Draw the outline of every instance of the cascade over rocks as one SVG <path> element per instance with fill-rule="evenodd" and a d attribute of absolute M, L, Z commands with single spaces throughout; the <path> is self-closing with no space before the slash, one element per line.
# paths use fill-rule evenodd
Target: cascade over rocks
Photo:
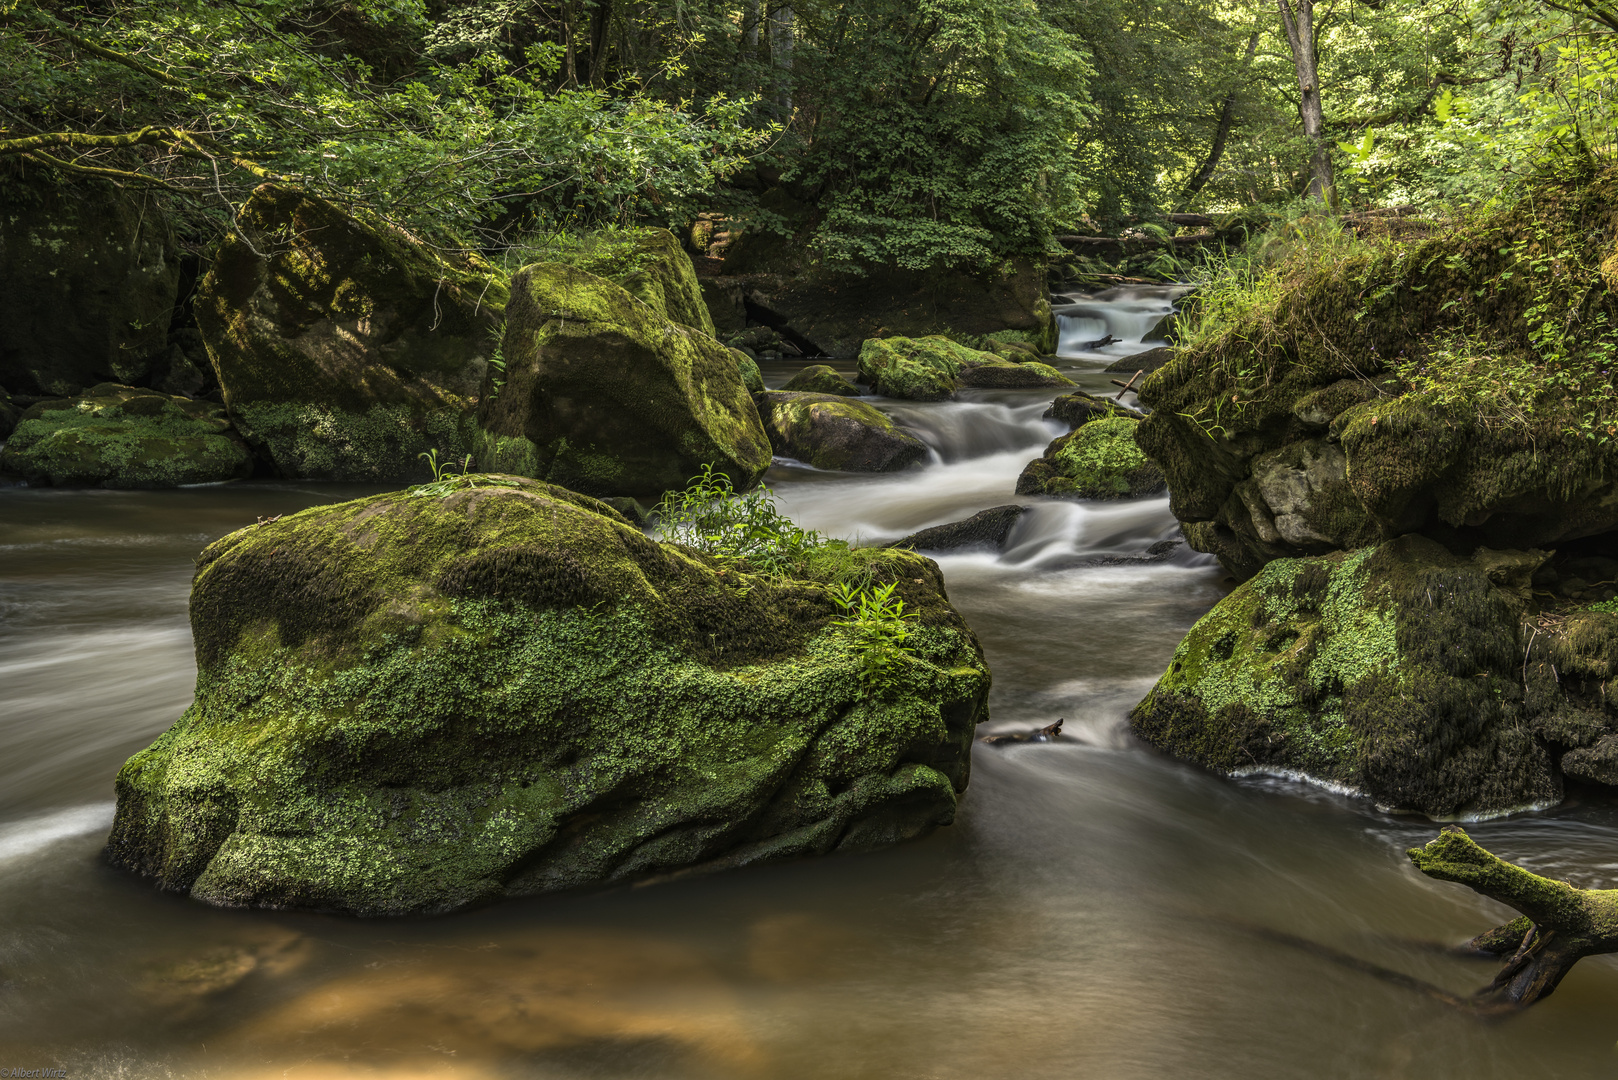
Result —
<path fill-rule="evenodd" d="M 23 475 L 32 485 L 91 486 L 119 489 L 161 488 L 246 478 L 252 471 L 252 458 L 218 405 L 115 384 L 100 384 L 76 398 L 39 402 L 24 411 L 0 454 L 0 471 Z"/>
<path fill-rule="evenodd" d="M 946 599 L 937 565 L 909 552 L 828 545 L 812 552 L 799 577 L 766 577 L 648 538 L 599 501 L 532 480 L 484 475 L 457 482 L 444 497 L 407 490 L 304 511 L 241 530 L 210 545 L 199 559 L 189 607 L 199 664 L 195 701 L 176 724 L 122 767 L 108 858 L 173 890 L 218 905 L 315 908 L 370 915 L 442 911 L 492 899 L 676 871 L 879 846 L 921 835 L 951 821 L 967 782 L 974 725 L 985 716 L 990 678 L 974 636 Z M 827 586 L 850 575 L 894 588 L 915 620 L 906 654 L 881 688 L 864 688 L 861 655 Z"/>
<path fill-rule="evenodd" d="M 1186 636 L 1161 679 L 1130 716 L 1134 732 L 1153 746 L 1223 773 L 1264 769 L 1301 774 L 1361 791 L 1390 807 L 1440 817 L 1493 814 L 1559 802 L 1563 785 L 1555 761 L 1569 739 L 1593 745 L 1615 725 L 1605 713 L 1595 722 L 1574 707 L 1591 699 L 1554 694 L 1549 670 L 1525 688 L 1525 655 L 1518 636 L 1531 599 L 1531 577 L 1545 553 L 1480 550 L 1473 559 L 1455 556 L 1433 541 L 1413 534 L 1375 547 L 1310 558 L 1274 560 L 1216 605 Z M 1577 685 L 1590 689 L 1588 659 L 1610 663 L 1608 638 L 1596 649 L 1576 632 L 1564 640 L 1587 660 Z M 1547 728 L 1562 718 L 1570 733 L 1556 736 Z"/>
<path fill-rule="evenodd" d="M 199 288 L 195 310 L 226 404 L 241 433 L 283 476 L 339 480 L 400 480 L 426 475 L 417 454 L 430 449 L 454 459 L 467 451 L 473 411 L 489 358 L 495 355 L 507 289 L 493 268 L 472 257 L 452 261 L 398 228 L 349 213 L 322 199 L 279 184 L 260 185 L 238 216 L 239 233 L 226 241 Z"/>
<path fill-rule="evenodd" d="M 180 281 L 180 251 L 168 222 L 151 192 L 131 192 L 90 181 L 58 186 L 50 170 L 40 170 L 29 182 L 9 177 L 0 188 L 0 385 L 15 394 L 67 396 L 101 382 L 140 382 L 168 352 L 168 337 Z"/>
<path fill-rule="evenodd" d="M 512 281 L 504 348 L 504 385 L 495 392 L 492 381 L 479 406 L 476 458 L 484 468 L 538 478 L 595 496 L 657 496 L 664 490 L 681 487 L 706 464 L 728 475 L 739 491 L 752 487 L 771 463 L 770 445 L 734 351 L 704 333 L 672 321 L 613 281 L 562 263 L 536 263 L 521 270 Z"/>
<path fill-rule="evenodd" d="M 873 406 L 838 395 L 775 391 L 755 396 L 774 453 L 826 470 L 869 472 L 889 472 L 905 468 L 926 456 L 927 446 L 920 439 L 895 425 L 892 420 Z"/>

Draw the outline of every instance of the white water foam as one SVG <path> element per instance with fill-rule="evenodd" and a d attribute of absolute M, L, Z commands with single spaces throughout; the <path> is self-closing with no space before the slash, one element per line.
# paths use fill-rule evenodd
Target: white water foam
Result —
<path fill-rule="evenodd" d="M 63 840 L 107 830 L 112 824 L 115 807 L 113 801 L 71 808 L 11 823 L 0 825 L 0 864 L 16 860 L 42 851 Z"/>

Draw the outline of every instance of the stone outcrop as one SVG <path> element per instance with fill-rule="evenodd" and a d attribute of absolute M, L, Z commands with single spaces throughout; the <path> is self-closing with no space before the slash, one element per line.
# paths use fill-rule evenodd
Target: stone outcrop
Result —
<path fill-rule="evenodd" d="M 227 239 L 199 288 L 195 310 L 228 411 L 246 440 L 284 477 L 379 481 L 418 478 L 426 471 L 416 455 L 428 449 L 454 459 L 467 451 L 478 394 L 490 359 L 497 356 L 506 288 L 496 271 L 476 258 L 450 259 L 393 226 L 349 213 L 321 199 L 284 186 L 266 184 L 257 189 L 238 217 L 239 234 Z"/>
<path fill-rule="evenodd" d="M 128 489 L 161 488 L 245 478 L 252 473 L 252 458 L 218 405 L 115 384 L 101 384 L 77 398 L 40 402 L 25 410 L 0 455 L 0 470 L 21 475 L 34 485 L 85 486 Z"/>
<path fill-rule="evenodd" d="M 902 469 L 924 458 L 928 448 L 919 438 L 895 425 L 892 420 L 873 406 L 838 395 L 777 391 L 757 395 L 757 403 L 774 453 L 825 470 L 869 472 L 888 472 Z"/>
<path fill-rule="evenodd" d="M 13 393 L 35 396 L 66 396 L 106 381 L 140 382 L 167 353 L 180 278 L 180 251 L 169 223 L 150 192 L 126 191 L 88 181 L 58 186 L 51 170 L 39 170 L 29 182 L 10 178 L 0 190 L 0 386 Z"/>
<path fill-rule="evenodd" d="M 568 264 L 539 262 L 523 269 L 512 281 L 503 353 L 504 383 L 495 394 L 492 385 L 481 401 L 475 458 L 483 468 L 533 477 L 596 496 L 652 496 L 684 485 L 706 464 L 727 475 L 739 490 L 751 487 L 770 465 L 771 447 L 738 365 L 738 354 L 707 334 L 672 321 L 612 281 Z"/>
<path fill-rule="evenodd" d="M 974 726 L 984 715 L 990 679 L 974 636 L 947 601 L 937 566 L 912 553 L 831 545 L 813 550 L 791 574 L 765 576 L 649 538 L 597 500 L 527 479 L 480 475 L 427 494 L 417 488 L 309 510 L 231 533 L 200 556 L 190 602 L 199 671 L 195 701 L 176 724 L 121 769 L 109 860 L 199 900 L 219 905 L 325 909 L 371 916 L 442 911 L 493 899 L 700 868 L 890 845 L 949 823 L 967 783 Z M 906 653 L 892 657 L 880 687 L 862 680 L 862 654 L 827 586 L 851 576 L 893 586 L 915 618 Z"/>

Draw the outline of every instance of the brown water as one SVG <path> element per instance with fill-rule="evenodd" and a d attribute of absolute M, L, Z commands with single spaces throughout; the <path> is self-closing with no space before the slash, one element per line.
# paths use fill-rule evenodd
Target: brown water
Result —
<path fill-rule="evenodd" d="M 1276 936 L 1292 934 L 1462 993 L 1488 980 L 1491 967 L 1436 951 L 1507 918 L 1507 910 L 1415 873 L 1401 851 L 1434 835 L 1432 823 L 1382 814 L 1367 802 L 1274 778 L 1216 779 L 1132 744 L 1125 719 L 1189 626 L 1226 588 L 1216 567 L 1186 552 L 1163 564 L 1096 565 L 1097 557 L 1135 554 L 1176 531 L 1163 499 L 1103 507 L 1046 503 L 1024 519 L 1006 554 L 941 558 L 952 597 L 982 638 L 995 676 L 992 731 L 1068 720 L 1064 741 L 999 750 L 978 744 L 971 787 L 956 825 L 908 846 L 651 885 L 525 900 L 447 917 L 372 922 L 308 914 L 217 910 L 162 893 L 99 862 L 118 765 L 172 722 L 189 702 L 193 667 L 184 610 L 192 558 L 207 541 L 263 516 L 366 493 L 358 487 L 252 484 L 144 494 L 0 489 L 0 1068 L 65 1068 L 76 1077 L 833 1078 L 1607 1077 L 1618 1071 L 1618 968 L 1610 958 L 1583 961 L 1550 1000 L 1507 1022 L 1485 1022 Z M 939 451 L 928 466 L 903 476 L 850 478 L 781 464 L 770 477 L 791 513 L 815 527 L 876 542 L 1009 500 L 1016 473 L 1053 433 L 1037 419 L 1050 395 L 1004 393 L 944 405 L 883 404 Z M 1491 849 L 1582 885 L 1612 885 L 1618 874 L 1618 802 L 1581 793 L 1559 810 L 1470 826 Z M 1077 354 L 1066 363 L 1099 388 L 1099 356 Z"/>

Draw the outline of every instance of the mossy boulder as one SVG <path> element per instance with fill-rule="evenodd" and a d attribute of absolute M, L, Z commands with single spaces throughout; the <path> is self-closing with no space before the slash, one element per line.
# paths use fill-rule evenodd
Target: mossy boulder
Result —
<path fill-rule="evenodd" d="M 431 449 L 450 459 L 467 453 L 477 399 L 489 359 L 497 354 L 506 287 L 497 272 L 474 256 L 453 260 L 393 226 L 283 185 L 267 184 L 257 189 L 238 216 L 239 233 L 227 240 L 200 285 L 196 301 L 197 318 L 227 407 L 241 433 L 284 477 L 384 481 L 425 476 L 418 454 Z"/>
<path fill-rule="evenodd" d="M 1503 573 L 1499 563 L 1455 556 L 1430 539 L 1411 535 L 1379 546 L 1317 557 L 1275 560 L 1219 603 L 1186 636 L 1161 679 L 1130 716 L 1135 734 L 1162 750 L 1219 771 L 1266 770 L 1300 774 L 1368 794 L 1387 807 L 1443 818 L 1493 814 L 1558 802 L 1562 791 L 1552 756 L 1527 727 L 1524 705 L 1524 654 L 1518 641 L 1528 572 L 1544 556 L 1520 558 Z"/>
<path fill-rule="evenodd" d="M 855 384 L 849 381 L 828 365 L 817 364 L 807 366 L 798 372 L 784 385 L 783 389 L 789 391 L 846 396 L 859 396 L 861 392 Z"/>
<path fill-rule="evenodd" d="M 1138 372 L 1153 373 L 1168 363 L 1174 358 L 1174 349 L 1167 347 L 1158 347 L 1117 360 L 1102 370 L 1108 373 L 1127 373 Z"/>
<path fill-rule="evenodd" d="M 93 486 L 124 489 L 161 488 L 245 478 L 252 472 L 252 458 L 218 405 L 115 384 L 101 384 L 77 398 L 40 402 L 25 410 L 0 455 L 0 469 L 24 476 L 32 485 Z"/>
<path fill-rule="evenodd" d="M 180 248 L 154 192 L 125 190 L 93 181 L 60 182 L 54 170 L 40 168 L 27 181 L 14 175 L 0 180 L 0 383 L 15 394 L 66 396 L 108 380 L 123 383 L 140 382 L 166 353 L 180 279 Z"/>
<path fill-rule="evenodd" d="M 750 488 L 770 465 L 771 447 L 738 365 L 737 354 L 706 334 L 671 321 L 612 281 L 562 263 L 538 263 L 525 268 L 513 279 L 504 346 L 505 384 L 497 394 L 486 394 L 480 408 L 477 459 L 485 468 L 535 477 L 595 496 L 653 496 L 684 485 L 706 464 L 729 476 L 738 489 Z"/>
<path fill-rule="evenodd" d="M 1618 529 L 1618 404 L 1612 392 L 1610 327 L 1618 323 L 1618 296 L 1598 270 L 1611 248 L 1612 207 L 1618 198 L 1618 172 L 1575 184 L 1541 182 L 1522 201 L 1439 228 L 1409 230 L 1405 237 L 1337 247 L 1326 257 L 1297 248 L 1250 288 L 1206 296 L 1189 337 L 1141 388 L 1141 402 L 1152 410 L 1141 429 L 1141 444 L 1166 473 L 1174 511 L 1195 548 L 1213 553 L 1238 577 L 1250 576 L 1271 559 L 1346 550 L 1413 531 L 1449 542 L 1505 549 L 1549 546 Z"/>
<path fill-rule="evenodd" d="M 1043 419 L 1059 421 L 1072 429 L 1096 419 L 1117 416 L 1121 416 L 1136 420 L 1143 419 L 1144 414 L 1121 404 L 1114 400 L 1080 391 L 1074 391 L 1054 399 L 1051 406 L 1041 415 Z"/>
<path fill-rule="evenodd" d="M 905 468 L 926 456 L 927 446 L 920 439 L 895 425 L 892 420 L 873 406 L 838 395 L 775 391 L 758 395 L 757 402 L 774 453 L 825 470 L 869 472 L 887 472 Z"/>
<path fill-rule="evenodd" d="M 1097 416 L 1051 443 L 1042 457 L 1029 463 L 1017 480 L 1016 494 L 1081 499 L 1125 499 L 1157 494 L 1166 486 L 1161 472 L 1134 441 L 1139 421 L 1123 415 Z"/>
<path fill-rule="evenodd" d="M 542 261 L 558 261 L 614 282 L 668 320 L 714 337 L 716 329 L 693 264 L 677 238 L 669 231 L 655 226 L 605 230 L 582 237 L 576 246 L 545 250 Z"/>
<path fill-rule="evenodd" d="M 676 871 L 887 845 L 950 823 L 967 781 L 974 724 L 984 718 L 989 676 L 974 636 L 947 601 L 936 565 L 909 552 L 817 548 L 797 577 L 763 577 L 648 538 L 598 501 L 528 479 L 485 476 L 442 497 L 402 491 L 305 511 L 247 528 L 211 544 L 199 558 L 190 605 L 198 668 L 195 701 L 176 724 L 122 767 L 108 858 L 173 890 L 216 905 L 315 908 L 369 915 L 438 912 L 493 899 Z M 880 688 L 867 689 L 851 631 L 839 626 L 829 582 L 865 578 L 894 585 L 916 619 L 908 654 Z"/>
<path fill-rule="evenodd" d="M 860 346 L 858 364 L 859 378 L 871 386 L 874 393 L 887 397 L 928 401 L 946 400 L 954 395 L 964 353 L 976 354 L 941 336 L 931 336 L 914 340 L 901 337 L 869 339 Z"/>
<path fill-rule="evenodd" d="M 964 388 L 991 389 L 1027 389 L 1075 386 L 1073 382 L 1054 368 L 1039 361 L 1029 360 L 1018 361 L 999 359 L 987 359 L 992 354 L 980 354 L 987 358 L 961 364 L 957 385 Z"/>

